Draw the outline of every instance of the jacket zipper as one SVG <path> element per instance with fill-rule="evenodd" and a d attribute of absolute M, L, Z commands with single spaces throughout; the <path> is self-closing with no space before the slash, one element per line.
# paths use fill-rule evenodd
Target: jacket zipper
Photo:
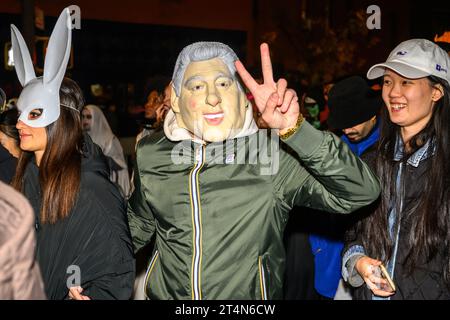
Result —
<path fill-rule="evenodd" d="M 147 269 L 146 276 L 145 274 L 145 279 L 143 289 L 144 294 L 147 299 L 149 299 L 146 292 L 147 290 L 148 281 L 151 275 L 155 264 L 159 256 L 159 252 L 160 251 L 156 250 L 155 251 Z"/>
<path fill-rule="evenodd" d="M 397 230 L 393 230 L 392 235 L 395 242 L 393 256 L 391 264 L 391 270 L 388 269 L 392 278 L 394 277 L 396 260 L 397 258 L 399 236 L 401 225 L 402 212 L 403 208 L 404 192 L 404 175 L 403 170 L 404 172 L 403 164 L 404 163 L 400 162 L 398 175 L 398 179 L 396 187 L 396 192 L 400 197 L 399 212 L 396 212 L 398 223 Z M 394 224 L 395 226 L 395 221 Z"/>
<path fill-rule="evenodd" d="M 193 253 L 191 275 L 192 292 L 191 292 L 193 300 L 202 300 L 201 283 L 201 271 L 202 249 L 202 217 L 200 196 L 199 187 L 199 173 L 204 164 L 204 146 L 201 147 L 196 149 L 195 156 L 195 164 L 190 174 L 189 183 L 191 202 L 192 219 L 193 229 Z"/>
<path fill-rule="evenodd" d="M 267 300 L 267 294 L 266 279 L 266 275 L 264 269 L 262 258 L 260 255 L 258 259 L 259 271 L 260 281 L 261 299 L 263 300 Z"/>

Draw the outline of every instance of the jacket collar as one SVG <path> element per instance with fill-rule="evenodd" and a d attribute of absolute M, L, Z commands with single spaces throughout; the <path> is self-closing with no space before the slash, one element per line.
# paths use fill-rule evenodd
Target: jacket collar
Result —
<path fill-rule="evenodd" d="M 429 139 L 424 145 L 408 158 L 407 163 L 414 167 L 418 167 L 421 162 L 430 157 L 434 155 L 436 147 L 433 139 Z M 404 154 L 404 143 L 399 133 L 396 140 L 394 157 L 394 161 L 399 161 L 403 158 Z"/>

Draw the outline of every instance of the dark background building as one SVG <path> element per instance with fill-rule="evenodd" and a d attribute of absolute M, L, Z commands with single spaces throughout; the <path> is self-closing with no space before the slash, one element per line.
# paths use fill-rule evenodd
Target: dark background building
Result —
<path fill-rule="evenodd" d="M 5 46 L 10 40 L 10 23 L 16 24 L 29 42 L 29 47 L 35 46 L 36 65 L 42 67 L 45 41 L 33 41 L 34 37 L 48 37 L 62 8 L 72 4 L 81 7 L 81 29 L 73 31 L 73 66 L 69 71 L 70 76 L 79 82 L 85 92 L 88 102 L 115 104 L 119 113 L 126 114 L 131 106 L 142 106 L 150 89 L 160 85 L 160 80 L 170 77 L 178 52 L 189 43 L 202 40 L 219 41 L 229 44 L 247 65 L 259 68 L 259 44 L 264 41 L 270 43 L 276 74 L 288 77 L 295 87 L 316 85 L 350 74 L 364 74 L 370 65 L 384 60 L 395 45 L 404 40 L 416 37 L 432 39 L 450 30 L 450 6 L 447 1 L 422 1 L 308 0 L 235 0 L 221 1 L 199 0 L 130 0 L 126 1 L 90 0 L 1 0 L 0 5 L 0 59 L 5 60 Z M 21 91 L 14 70 L 7 70 L 2 64 L 0 71 L 0 85 L 10 97 L 15 96 Z M 370 15 L 366 9 L 371 5 L 378 5 L 381 15 L 381 29 L 367 29 L 366 22 Z M 91 84 L 101 84 L 103 88 L 103 102 L 91 94 Z M 34 22 L 36 6 L 43 14 L 45 27 L 41 31 Z M 133 120 L 129 123 L 125 121 L 120 129 L 121 136 L 135 134 L 132 124 Z"/>

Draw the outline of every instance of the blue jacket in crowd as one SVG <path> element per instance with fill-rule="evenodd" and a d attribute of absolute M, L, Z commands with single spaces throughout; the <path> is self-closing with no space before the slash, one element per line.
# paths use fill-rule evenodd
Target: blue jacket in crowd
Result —
<path fill-rule="evenodd" d="M 312 250 L 315 257 L 315 288 L 317 292 L 323 296 L 330 298 L 334 298 L 341 276 L 341 252 L 344 246 L 342 241 L 331 239 L 322 235 L 311 234 L 309 238 Z M 356 155 L 360 156 L 371 147 L 379 140 L 380 133 L 379 126 L 379 121 L 377 121 L 375 127 L 369 135 L 364 139 L 355 143 L 351 142 L 344 134 L 341 138 Z"/>

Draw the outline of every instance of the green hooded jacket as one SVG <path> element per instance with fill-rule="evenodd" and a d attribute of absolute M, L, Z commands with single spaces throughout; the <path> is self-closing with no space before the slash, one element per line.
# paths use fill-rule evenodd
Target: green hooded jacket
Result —
<path fill-rule="evenodd" d="M 264 131 L 248 130 L 249 134 L 221 143 L 200 144 L 189 139 L 170 140 L 172 131 L 166 123 L 174 122 L 173 112 L 165 122 L 165 132 L 144 138 L 139 142 L 137 150 L 137 165 L 135 169 L 135 190 L 128 204 L 129 223 L 136 252 L 155 236 L 155 248 L 146 273 L 144 288 L 148 299 L 281 299 L 284 268 L 285 252 L 282 240 L 289 213 L 294 205 L 299 205 L 339 213 L 349 213 L 374 201 L 380 193 L 379 182 L 369 168 L 335 135 L 317 130 L 305 121 L 293 136 L 284 141 L 291 150 L 287 152 L 279 147 L 277 140 L 264 139 Z M 264 143 L 255 144 L 255 141 L 266 141 L 269 147 L 264 149 Z"/>

